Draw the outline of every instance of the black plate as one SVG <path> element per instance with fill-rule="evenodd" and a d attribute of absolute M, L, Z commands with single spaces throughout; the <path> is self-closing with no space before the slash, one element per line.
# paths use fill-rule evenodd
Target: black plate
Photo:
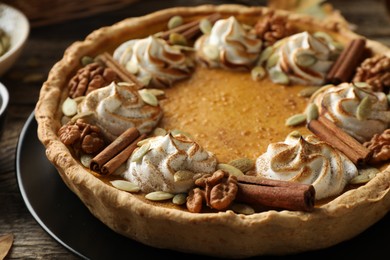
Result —
<path fill-rule="evenodd" d="M 46 157 L 44 147 L 39 141 L 37 135 L 37 123 L 32 112 L 24 126 L 18 142 L 16 154 L 16 172 L 19 186 L 22 196 L 29 211 L 46 232 L 61 244 L 75 254 L 87 259 L 110 259 L 140 257 L 189 257 L 189 255 L 172 251 L 153 248 L 139 243 L 115 233 L 92 215 L 75 194 L 71 192 L 63 182 L 56 170 Z M 383 219 L 355 238 L 327 249 L 314 251 L 296 255 L 302 257 L 317 257 L 322 256 L 336 257 L 345 256 L 372 259 L 388 254 L 388 247 L 390 235 L 390 214 L 387 214 Z M 264 257 L 260 259 L 274 259 L 279 257 Z M 30 159 L 33 154 L 35 159 Z"/>

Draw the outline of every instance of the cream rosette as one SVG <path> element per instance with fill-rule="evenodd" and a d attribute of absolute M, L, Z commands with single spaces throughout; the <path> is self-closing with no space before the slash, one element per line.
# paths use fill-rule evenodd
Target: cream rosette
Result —
<path fill-rule="evenodd" d="M 379 134 L 389 127 L 390 119 L 390 114 L 387 96 L 382 92 L 374 92 L 366 83 L 343 83 L 337 86 L 329 85 L 324 87 L 319 90 L 311 97 L 311 101 L 318 106 L 320 114 L 325 116 L 350 135 L 359 141 L 364 142 L 370 140 L 374 134 Z"/>
<path fill-rule="evenodd" d="M 212 173 L 216 170 L 217 160 L 214 154 L 205 150 L 198 144 L 186 136 L 181 134 L 175 135 L 169 133 L 163 136 L 157 136 L 150 139 L 133 153 L 132 157 L 128 160 L 127 167 L 123 174 L 123 177 L 137 185 L 143 192 L 162 191 L 175 194 L 189 191 L 193 187 L 195 179 L 207 173 Z M 139 156 L 140 152 L 142 156 Z"/>
<path fill-rule="evenodd" d="M 153 130 L 162 117 L 163 112 L 159 105 L 153 106 L 148 104 L 143 101 L 138 91 L 134 87 L 133 85 L 125 84 L 117 84 L 114 82 L 105 87 L 95 90 L 90 93 L 82 100 L 78 106 L 78 113 L 83 114 L 91 113 L 92 115 L 87 118 L 100 127 L 105 135 L 109 140 L 113 140 L 129 128 L 135 127 L 142 133 L 147 133 Z"/>
<path fill-rule="evenodd" d="M 287 85 L 289 84 L 310 85 L 319 86 L 324 84 L 326 75 L 333 64 L 339 52 L 338 45 L 329 36 L 325 39 L 322 35 L 316 37 L 306 31 L 289 36 L 280 40 L 273 45 L 264 50 L 259 61 L 261 63 L 266 61 L 266 67 L 270 77 L 274 83 Z"/>
<path fill-rule="evenodd" d="M 320 141 L 313 134 L 306 137 L 289 135 L 284 142 L 273 143 L 269 145 L 266 152 L 257 158 L 256 163 L 256 171 L 257 175 L 270 179 L 290 181 L 314 185 L 317 200 L 339 195 L 352 178 L 358 174 L 356 166 L 342 153 L 324 142 Z"/>
<path fill-rule="evenodd" d="M 241 24 L 233 16 L 226 19 L 221 19 L 216 22 L 212 28 L 210 33 L 205 34 L 196 40 L 195 47 L 198 59 L 203 63 L 212 68 L 220 67 L 228 69 L 247 70 L 253 66 L 259 55 L 262 45 L 262 41 L 252 34 L 245 30 Z"/>
<path fill-rule="evenodd" d="M 191 56 L 186 54 L 184 49 L 176 45 L 170 45 L 164 40 L 151 35 L 146 38 L 129 40 L 121 44 L 113 53 L 113 57 L 131 73 L 135 75 L 140 82 L 146 86 L 165 87 L 171 86 L 175 82 L 187 78 L 192 74 L 195 64 Z"/>

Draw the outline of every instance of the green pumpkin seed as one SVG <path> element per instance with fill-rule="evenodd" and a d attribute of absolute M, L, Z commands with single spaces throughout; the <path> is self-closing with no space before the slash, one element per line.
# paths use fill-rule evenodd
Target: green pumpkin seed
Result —
<path fill-rule="evenodd" d="M 288 136 L 294 138 L 298 138 L 302 137 L 302 135 L 299 131 L 295 130 L 293 131 L 292 132 L 288 134 Z"/>
<path fill-rule="evenodd" d="M 171 33 L 169 36 L 169 42 L 174 45 L 188 45 L 187 40 L 184 36 L 178 33 Z"/>
<path fill-rule="evenodd" d="M 252 68 L 251 72 L 251 76 L 254 81 L 258 81 L 262 79 L 266 76 L 266 72 L 264 68 L 260 66 L 254 66 L 256 67 Z"/>
<path fill-rule="evenodd" d="M 356 115 L 356 116 L 358 120 L 363 120 L 367 119 L 371 112 L 372 104 L 372 103 L 369 97 L 367 96 L 363 98 L 357 108 Z"/>
<path fill-rule="evenodd" d="M 94 62 L 94 58 L 89 56 L 84 56 L 81 58 L 81 62 L 82 66 L 85 66 Z"/>
<path fill-rule="evenodd" d="M 221 163 L 217 165 L 217 169 L 219 170 L 223 170 L 225 172 L 229 173 L 231 175 L 238 176 L 236 177 L 241 176 L 245 174 L 239 169 L 231 165 L 227 164 L 226 164 Z"/>
<path fill-rule="evenodd" d="M 186 203 L 187 195 L 186 193 L 181 193 L 174 195 L 174 197 L 172 199 L 172 203 L 176 205 L 182 205 Z"/>
<path fill-rule="evenodd" d="M 140 191 L 140 188 L 135 184 L 131 182 L 123 180 L 112 180 L 114 181 L 110 181 L 110 182 L 115 188 L 126 191 L 131 192 L 136 192 Z"/>
<path fill-rule="evenodd" d="M 240 158 L 233 160 L 227 163 L 232 166 L 233 166 L 238 169 L 242 172 L 244 173 L 250 170 L 254 167 L 255 163 L 252 159 L 247 158 L 243 157 L 245 158 Z"/>
<path fill-rule="evenodd" d="M 303 88 L 298 94 L 298 96 L 303 97 L 311 97 L 315 92 L 321 88 L 322 87 L 305 87 L 307 88 Z"/>
<path fill-rule="evenodd" d="M 183 17 L 178 15 L 171 17 L 168 22 L 168 26 L 167 24 L 168 29 L 172 29 L 177 27 L 183 24 Z"/>
<path fill-rule="evenodd" d="M 157 127 L 157 128 L 154 129 L 153 134 L 155 136 L 164 136 L 168 133 L 167 132 L 165 129 Z"/>
<path fill-rule="evenodd" d="M 150 150 L 150 142 L 147 142 L 140 147 L 134 151 L 131 157 L 131 162 L 135 162 L 141 160 L 146 153 Z"/>
<path fill-rule="evenodd" d="M 199 23 L 199 27 L 202 33 L 204 34 L 208 34 L 210 33 L 212 29 L 212 25 L 210 21 L 207 19 L 201 19 Z"/>
<path fill-rule="evenodd" d="M 317 62 L 317 58 L 312 54 L 308 53 L 304 53 L 300 52 L 295 56 L 295 62 L 300 66 L 304 67 L 308 67 L 313 65 Z"/>
<path fill-rule="evenodd" d="M 158 101 L 157 97 L 149 92 L 145 89 L 142 89 L 137 92 L 140 94 L 142 100 L 146 103 L 152 106 L 158 106 Z"/>
<path fill-rule="evenodd" d="M 314 103 L 310 103 L 307 107 L 305 112 L 306 116 L 306 121 L 309 122 L 312 120 L 317 119 L 319 115 L 319 111 L 317 105 Z"/>
<path fill-rule="evenodd" d="M 274 70 L 270 72 L 269 71 L 269 75 L 271 79 L 274 83 L 283 85 L 287 85 L 289 84 L 289 80 L 288 76 L 284 73 L 278 70 Z"/>
<path fill-rule="evenodd" d="M 285 123 L 286 126 L 296 126 L 306 122 L 306 114 L 295 114 L 287 119 Z"/>
<path fill-rule="evenodd" d="M 90 168 L 90 163 L 93 157 L 91 155 L 87 154 L 82 154 L 80 157 L 80 161 L 83 166 L 87 168 Z"/>
<path fill-rule="evenodd" d="M 269 59 L 274 50 L 275 49 L 271 46 L 269 46 L 263 50 L 260 55 L 259 59 L 257 63 L 259 65 L 263 65 L 264 62 Z"/>
<path fill-rule="evenodd" d="M 165 200 L 172 199 L 175 195 L 171 193 L 160 191 L 153 191 L 155 192 L 151 192 L 145 195 L 145 198 L 152 201 L 161 201 Z"/>
<path fill-rule="evenodd" d="M 193 179 L 194 173 L 190 171 L 186 170 L 180 170 L 174 173 L 174 180 L 175 182 L 179 182 L 191 180 Z"/>
<path fill-rule="evenodd" d="M 272 53 L 267 60 L 266 67 L 266 68 L 270 69 L 269 68 L 273 67 L 278 63 L 280 55 L 279 57 L 279 55 L 276 51 L 275 53 Z"/>
<path fill-rule="evenodd" d="M 249 205 L 238 203 L 233 203 L 231 206 L 231 208 L 234 212 L 239 214 L 250 215 L 255 213 L 255 210 L 251 207 Z"/>
<path fill-rule="evenodd" d="M 363 168 L 358 170 L 358 175 L 356 176 L 352 179 L 350 181 L 351 184 L 364 184 L 368 182 L 376 176 L 380 171 L 376 168 L 372 167 L 367 167 L 369 168 Z"/>

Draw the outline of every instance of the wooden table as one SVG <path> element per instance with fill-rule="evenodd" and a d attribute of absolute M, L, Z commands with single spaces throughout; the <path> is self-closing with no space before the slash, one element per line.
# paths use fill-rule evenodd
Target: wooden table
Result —
<path fill-rule="evenodd" d="M 6 259 L 79 259 L 76 256 L 56 241 L 47 233 L 41 227 L 32 216 L 26 207 L 18 187 L 15 170 L 15 152 L 20 132 L 28 117 L 32 112 L 36 104 L 41 86 L 53 64 L 61 58 L 65 49 L 74 41 L 81 40 L 92 31 L 103 26 L 110 25 L 127 17 L 142 15 L 161 8 L 178 5 L 190 5 L 210 2 L 217 3 L 222 1 L 148 1 L 144 0 L 119 10 L 90 17 L 42 27 L 32 28 L 27 45 L 18 62 L 0 80 L 8 89 L 10 93 L 10 104 L 8 110 L 8 116 L 6 128 L 1 138 L 0 151 L 0 236 L 7 233 L 14 233 L 14 243 Z M 329 1 L 336 8 L 340 10 L 343 16 L 355 26 L 358 33 L 390 46 L 390 22 L 382 1 L 359 0 L 351 1 L 344 0 L 340 1 Z M 34 160 L 34 154 L 31 154 L 31 160 Z"/>

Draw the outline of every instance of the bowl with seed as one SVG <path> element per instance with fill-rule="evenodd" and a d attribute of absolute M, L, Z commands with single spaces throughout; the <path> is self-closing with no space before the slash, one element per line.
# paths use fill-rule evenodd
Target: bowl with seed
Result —
<path fill-rule="evenodd" d="M 7 108 L 9 103 L 9 93 L 6 87 L 0 82 L 0 136 L 1 138 L 6 121 Z"/>
<path fill-rule="evenodd" d="M 28 20 L 26 16 L 19 10 L 11 6 L 6 4 L 0 3 L 0 76 L 4 74 L 7 70 L 11 68 L 16 61 L 20 55 L 23 49 L 28 38 L 29 33 L 30 29 L 30 25 Z"/>

